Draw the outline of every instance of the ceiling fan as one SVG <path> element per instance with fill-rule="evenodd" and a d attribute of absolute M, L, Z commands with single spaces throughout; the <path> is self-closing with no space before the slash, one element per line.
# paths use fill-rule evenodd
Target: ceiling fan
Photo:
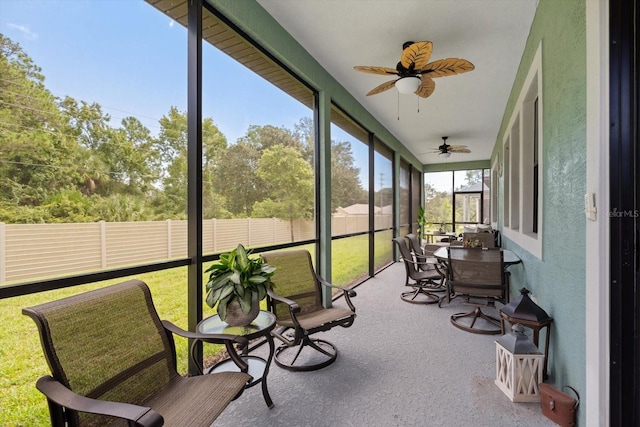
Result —
<path fill-rule="evenodd" d="M 453 153 L 472 153 L 467 146 L 463 145 L 450 145 L 446 143 L 448 136 L 442 136 L 443 144 L 438 147 L 433 149 L 432 153 L 436 153 L 444 157 L 449 157 Z"/>
<path fill-rule="evenodd" d="M 381 66 L 354 66 L 355 70 L 371 74 L 386 75 L 394 75 L 400 77 L 393 80 L 388 81 L 374 88 L 365 95 L 369 96 L 383 92 L 395 86 L 400 93 L 414 93 L 420 97 L 426 98 L 432 94 L 435 88 L 435 83 L 432 78 L 448 76 L 472 71 L 475 67 L 472 63 L 464 59 L 454 58 L 441 59 L 428 63 L 432 52 L 432 42 L 428 41 L 414 42 L 408 41 L 403 44 L 402 56 L 395 69 Z"/>

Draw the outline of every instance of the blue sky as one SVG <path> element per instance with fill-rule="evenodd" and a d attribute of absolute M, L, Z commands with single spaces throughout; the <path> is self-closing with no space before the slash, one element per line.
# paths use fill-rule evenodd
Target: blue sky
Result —
<path fill-rule="evenodd" d="M 68 96 L 91 103 L 96 101 L 112 118 L 112 126 L 118 126 L 121 119 L 128 116 L 135 116 L 154 134 L 159 130 L 158 121 L 173 105 L 181 111 L 186 111 L 186 64 L 187 48 L 186 29 L 141 0 L 0 0 L 0 32 L 19 44 L 42 70 L 47 88 L 57 97 Z M 309 109 L 206 43 L 203 49 L 203 82 L 204 86 L 203 117 L 210 117 L 231 143 L 244 135 L 249 125 L 272 125 L 292 129 L 301 118 L 312 114 Z M 366 148 L 362 143 L 351 143 L 357 165 L 361 167 L 361 182 L 364 188 L 368 187 L 366 177 Z M 333 134 L 333 139 L 355 141 L 341 130 Z"/>
<path fill-rule="evenodd" d="M 142 119 L 152 131 L 157 130 L 157 120 L 168 112 L 170 105 L 186 112 L 186 56 L 187 48 L 186 29 L 144 2 L 136 0 L 0 0 L 0 31 L 20 45 L 42 69 L 47 88 L 57 96 L 69 95 L 79 100 L 100 103 L 116 120 L 130 114 Z M 312 114 L 307 108 L 265 83 L 262 79 L 208 45 L 203 49 L 205 93 L 212 93 L 211 97 L 205 96 L 203 107 L 205 117 L 211 117 L 231 142 L 243 135 L 250 124 L 270 124 L 291 128 L 301 117 Z M 260 94 L 261 102 L 255 102 L 255 94 Z M 241 114 L 250 108 L 252 114 Z"/>

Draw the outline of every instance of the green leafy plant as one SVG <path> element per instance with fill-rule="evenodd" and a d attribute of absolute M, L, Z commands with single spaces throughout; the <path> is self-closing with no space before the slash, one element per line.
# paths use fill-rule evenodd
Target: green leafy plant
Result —
<path fill-rule="evenodd" d="M 209 280 L 206 285 L 206 304 L 212 308 L 217 305 L 217 312 L 221 319 L 225 320 L 227 316 L 227 307 L 233 300 L 238 301 L 244 314 L 250 313 L 252 306 L 252 296 L 257 294 L 257 300 L 261 301 L 266 297 L 267 289 L 273 286 L 271 278 L 277 268 L 268 264 L 259 256 L 251 256 L 241 243 L 236 249 L 220 255 L 220 259 L 209 267 L 206 271 L 210 273 Z"/>
<path fill-rule="evenodd" d="M 419 229 L 419 237 L 423 239 L 425 236 L 426 229 L 427 223 L 425 216 L 425 212 L 423 207 L 422 206 L 418 206 L 418 213 L 417 222 Z"/>

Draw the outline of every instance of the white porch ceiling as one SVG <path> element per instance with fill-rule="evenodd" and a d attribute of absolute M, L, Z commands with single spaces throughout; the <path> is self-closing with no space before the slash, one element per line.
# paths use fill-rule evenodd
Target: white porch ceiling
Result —
<path fill-rule="evenodd" d="M 481 160 L 489 159 L 494 146 L 508 98 L 537 6 L 536 0 L 259 0 L 257 1 L 353 96 L 424 164 Z M 356 65 L 374 65 L 394 68 L 400 57 L 404 41 L 433 41 L 432 60 L 454 57 L 466 59 L 475 64 L 475 70 L 464 74 L 434 79 L 437 88 L 430 97 L 423 99 L 413 95 L 399 95 L 395 89 L 367 97 L 366 92 L 391 78 L 357 72 L 352 67 Z M 448 159 L 428 152 L 442 143 L 441 136 L 449 136 L 448 143 L 454 145 L 467 145 L 472 152 L 468 154 L 452 154 Z"/>

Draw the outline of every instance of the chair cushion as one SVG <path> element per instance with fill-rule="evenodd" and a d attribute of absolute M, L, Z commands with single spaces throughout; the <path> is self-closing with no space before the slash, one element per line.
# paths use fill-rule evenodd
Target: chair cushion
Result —
<path fill-rule="evenodd" d="M 213 420 L 218 417 L 231 400 L 245 387 L 251 376 L 245 373 L 235 372 L 223 372 L 191 377 L 176 377 L 159 392 L 144 403 L 162 415 L 164 419 L 164 425 L 173 426 L 195 427 L 200 426 L 207 427 L 211 425 Z"/>
<path fill-rule="evenodd" d="M 355 314 L 350 310 L 339 308 L 330 308 L 326 309 L 323 309 L 313 312 L 303 314 L 297 316 L 298 321 L 303 329 L 308 330 L 317 328 L 323 325 L 352 317 Z M 277 322 L 283 326 L 295 327 L 292 321 L 284 320 Z"/>

